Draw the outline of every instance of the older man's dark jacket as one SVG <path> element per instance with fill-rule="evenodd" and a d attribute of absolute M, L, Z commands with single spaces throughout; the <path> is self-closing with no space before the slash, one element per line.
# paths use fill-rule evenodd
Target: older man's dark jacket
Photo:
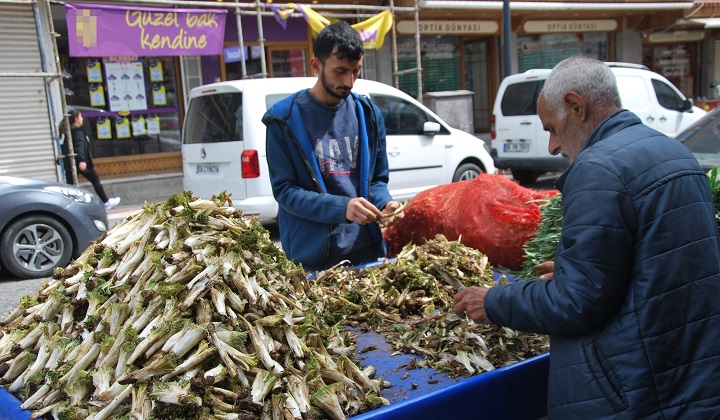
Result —
<path fill-rule="evenodd" d="M 551 338 L 548 416 L 559 419 L 580 418 L 717 418 L 720 408 L 720 252 L 714 206 L 707 177 L 691 153 L 682 144 L 642 124 L 634 114 L 624 110 L 611 115 L 592 132 L 583 151 L 556 183 L 563 194 L 563 227 L 552 281 L 530 281 L 492 288 L 484 299 L 490 321 L 521 330 L 549 334 Z"/>

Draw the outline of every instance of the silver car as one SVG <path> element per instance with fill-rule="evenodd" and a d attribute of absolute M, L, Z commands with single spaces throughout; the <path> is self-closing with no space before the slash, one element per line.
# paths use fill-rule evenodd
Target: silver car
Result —
<path fill-rule="evenodd" d="M 50 276 L 55 268 L 67 265 L 71 258 L 76 258 L 96 239 L 107 230 L 107 215 L 103 204 L 96 195 L 84 189 L 69 185 L 31 179 L 4 176 L 0 176 L 0 267 L 20 278 L 37 278 Z"/>

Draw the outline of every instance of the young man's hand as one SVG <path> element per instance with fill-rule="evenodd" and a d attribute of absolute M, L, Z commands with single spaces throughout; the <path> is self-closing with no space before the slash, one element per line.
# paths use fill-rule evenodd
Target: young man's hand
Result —
<path fill-rule="evenodd" d="M 389 201 L 383 209 L 382 212 L 382 219 L 380 224 L 382 228 L 390 226 L 395 223 L 404 218 L 404 213 L 402 204 L 396 201 Z"/>
<path fill-rule="evenodd" d="M 371 203 L 361 196 L 350 200 L 346 210 L 346 219 L 363 225 L 374 222 L 380 222 L 382 218 L 382 213 Z"/>

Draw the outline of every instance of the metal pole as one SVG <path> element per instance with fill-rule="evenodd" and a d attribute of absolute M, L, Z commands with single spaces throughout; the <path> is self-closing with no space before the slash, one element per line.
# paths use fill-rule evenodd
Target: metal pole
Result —
<path fill-rule="evenodd" d="M 397 44 L 397 40 L 396 21 L 394 13 L 394 0 L 390 0 L 390 8 L 393 13 L 392 32 L 392 43 L 391 47 L 393 58 L 393 64 L 394 84 L 395 88 L 399 89 L 399 76 L 398 72 L 399 68 L 398 61 Z"/>
<path fill-rule="evenodd" d="M 262 78 L 267 78 L 268 74 L 267 72 L 266 59 L 264 44 L 265 41 L 263 27 L 262 23 L 261 6 L 260 0 L 256 0 L 257 14 L 258 36 L 258 41 L 260 49 L 261 55 L 261 74 Z"/>
<path fill-rule="evenodd" d="M 59 124 L 64 128 L 65 140 L 67 143 L 67 148 L 70 164 L 70 168 L 65 168 L 66 171 L 70 170 L 73 176 L 73 185 L 78 186 L 78 176 L 73 142 L 72 140 L 67 109 L 67 104 L 64 92 L 64 84 L 57 46 L 57 35 L 55 31 L 50 2 L 49 0 L 46 3 L 46 15 L 49 26 L 49 33 L 53 38 L 52 47 L 53 45 L 53 54 L 55 62 L 55 67 L 57 74 L 58 87 L 60 94 L 63 123 Z M 61 153 L 59 157 L 63 157 L 61 147 Z"/>
<path fill-rule="evenodd" d="M 239 2 L 239 0 L 234 0 L 237 5 L 235 10 L 237 27 L 239 44 L 242 56 L 241 65 L 241 77 L 242 79 L 246 78 L 247 74 L 246 61 L 247 58 L 245 53 L 243 33 L 242 26 Z"/>
<path fill-rule="evenodd" d="M 503 0 L 503 5 L 502 18 L 503 22 L 502 26 L 503 44 L 503 75 L 506 77 L 512 74 L 511 63 L 512 52 L 511 43 L 511 23 L 510 0 Z"/>
<path fill-rule="evenodd" d="M 421 43 L 419 19 L 419 5 L 418 0 L 415 0 L 414 4 L 415 10 L 415 16 L 416 30 L 415 34 L 416 50 L 416 66 L 418 89 L 417 99 L 421 104 L 422 102 L 423 91 L 422 86 L 422 71 L 421 48 Z"/>

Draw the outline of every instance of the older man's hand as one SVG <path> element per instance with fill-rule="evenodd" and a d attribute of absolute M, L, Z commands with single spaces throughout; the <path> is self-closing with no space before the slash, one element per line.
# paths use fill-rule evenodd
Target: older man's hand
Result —
<path fill-rule="evenodd" d="M 454 298 L 454 311 L 456 315 L 462 318 L 466 316 L 473 320 L 476 324 L 489 323 L 490 322 L 486 314 L 484 304 L 484 298 L 490 288 L 483 287 L 471 286 L 457 293 Z"/>

